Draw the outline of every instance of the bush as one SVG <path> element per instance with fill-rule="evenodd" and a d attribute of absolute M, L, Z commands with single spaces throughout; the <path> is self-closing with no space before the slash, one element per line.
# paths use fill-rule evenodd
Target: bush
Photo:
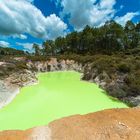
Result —
<path fill-rule="evenodd" d="M 120 63 L 122 64 L 118 64 L 118 71 L 124 73 L 129 73 L 131 69 L 129 65 L 125 63 Z"/>
<path fill-rule="evenodd" d="M 132 73 L 126 76 L 126 78 L 124 80 L 128 87 L 128 94 L 129 96 L 133 96 L 140 95 L 140 72 L 134 72 L 136 73 Z"/>

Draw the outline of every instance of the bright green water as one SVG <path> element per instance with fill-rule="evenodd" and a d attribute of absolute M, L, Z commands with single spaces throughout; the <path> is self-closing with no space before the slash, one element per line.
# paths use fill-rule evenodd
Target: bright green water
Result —
<path fill-rule="evenodd" d="M 14 100 L 14 101 L 4 108 L 0 110 L 0 130 L 19 129 L 25 129 L 30 128 L 36 126 L 45 125 L 52 121 L 63 117 L 72 115 L 77 114 L 85 114 L 105 109 L 114 108 L 126 108 L 126 105 L 118 101 L 113 100 L 103 93 L 105 92 L 99 88 L 96 84 L 80 81 L 80 74 L 75 72 L 52 72 L 50 73 L 42 73 L 38 75 L 39 81 L 39 85 L 30 86 L 22 88 L 20 93 Z"/>

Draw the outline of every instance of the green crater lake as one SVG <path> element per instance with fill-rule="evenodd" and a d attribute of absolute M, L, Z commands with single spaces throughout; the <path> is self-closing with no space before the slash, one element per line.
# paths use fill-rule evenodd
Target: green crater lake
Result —
<path fill-rule="evenodd" d="M 81 74 L 76 72 L 51 72 L 49 73 L 42 73 L 38 74 L 39 84 L 22 88 L 20 92 L 14 100 L 7 106 L 0 110 L 0 130 L 23 129 L 27 129 L 36 126 L 46 125 L 50 122 L 60 118 L 77 114 L 85 114 L 111 108 L 127 108 L 127 106 L 123 103 L 113 99 L 105 94 L 106 93 L 95 84 L 80 80 Z"/>

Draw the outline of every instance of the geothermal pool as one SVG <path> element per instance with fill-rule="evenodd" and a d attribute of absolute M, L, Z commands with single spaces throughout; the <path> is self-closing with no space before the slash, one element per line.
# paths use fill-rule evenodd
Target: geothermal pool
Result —
<path fill-rule="evenodd" d="M 111 108 L 125 108 L 128 106 L 123 103 L 113 99 L 105 94 L 106 93 L 95 84 L 83 81 L 80 81 L 81 74 L 76 72 L 51 72 L 49 73 L 42 73 L 38 74 L 39 84 L 22 88 L 20 92 L 14 100 L 8 105 L 4 108 L 0 110 L 0 130 L 21 129 L 27 129 L 35 126 L 46 125 L 50 122 L 63 117 L 78 114 L 85 114 Z"/>

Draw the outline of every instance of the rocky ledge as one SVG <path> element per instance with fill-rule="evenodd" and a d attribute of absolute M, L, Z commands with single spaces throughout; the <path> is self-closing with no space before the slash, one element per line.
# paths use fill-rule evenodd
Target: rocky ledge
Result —
<path fill-rule="evenodd" d="M 140 109 L 136 108 L 132 108 L 134 109 L 118 109 L 106 110 L 90 114 L 84 115 L 78 115 L 57 120 L 51 123 L 47 126 L 39 127 L 31 129 L 24 131 L 6 131 L 0 132 L 0 139 L 3 140 L 139 140 L 140 134 Z"/>
<path fill-rule="evenodd" d="M 140 98 L 138 95 L 140 94 L 138 89 L 136 90 L 130 88 L 126 81 L 129 74 L 130 73 L 123 73 L 116 70 L 112 73 L 113 72 L 108 73 L 105 67 L 104 70 L 100 71 L 100 69 L 98 68 L 100 64 L 94 66 L 94 62 L 82 63 L 77 61 L 71 60 L 58 60 L 55 58 L 51 58 L 50 60 L 46 61 L 38 61 L 32 62 L 34 61 L 28 61 L 27 63 L 28 69 L 32 71 L 33 70 L 38 72 L 42 72 L 57 71 L 72 70 L 83 73 L 81 79 L 84 80 L 95 83 L 101 87 L 103 89 L 111 96 L 119 99 L 126 103 L 130 106 L 135 107 L 140 105 Z"/>
<path fill-rule="evenodd" d="M 5 106 L 12 101 L 19 92 L 19 89 L 22 87 L 33 84 L 38 82 L 36 75 L 39 72 L 44 72 L 57 71 L 74 70 L 79 72 L 83 72 L 83 68 L 82 65 L 77 63 L 72 60 L 62 60 L 58 62 L 57 59 L 53 58 L 47 61 L 37 61 L 33 62 L 28 60 L 27 62 L 24 58 L 24 61 L 20 60 L 19 62 L 12 63 L 14 62 L 0 62 L 0 108 L 4 107 Z M 15 61 L 15 60 L 16 59 L 12 60 Z"/>
<path fill-rule="evenodd" d="M 37 79 L 35 73 L 30 71 L 31 70 L 23 69 L 17 70 L 16 67 L 16 65 L 9 63 L 8 63 L 2 62 L 4 63 L 0 63 L 0 108 L 4 107 L 5 106 L 11 102 L 16 96 L 19 92 L 20 88 L 27 85 L 30 85 L 37 82 Z"/>
<path fill-rule="evenodd" d="M 20 88 L 24 86 L 32 84 L 37 82 L 36 73 L 41 72 L 59 71 L 72 70 L 83 73 L 83 75 L 80 79 L 95 83 L 97 84 L 102 88 L 107 91 L 108 94 L 119 99 L 132 106 L 139 106 L 140 104 L 140 97 L 138 96 L 134 96 L 133 95 L 135 91 L 130 91 L 128 86 L 125 81 L 127 74 L 124 74 L 117 71 L 111 76 L 111 74 L 108 74 L 105 70 L 99 73 L 99 71 L 98 67 L 93 67 L 93 63 L 83 63 L 77 62 L 73 60 L 61 59 L 63 60 L 58 60 L 55 58 L 51 58 L 51 59 L 44 61 L 33 61 L 24 59 L 15 64 L 12 62 L 13 63 L 0 62 L 0 108 L 8 104 L 17 94 Z M 133 96 L 128 96 L 127 97 L 127 92 L 133 92 L 129 94 Z"/>

